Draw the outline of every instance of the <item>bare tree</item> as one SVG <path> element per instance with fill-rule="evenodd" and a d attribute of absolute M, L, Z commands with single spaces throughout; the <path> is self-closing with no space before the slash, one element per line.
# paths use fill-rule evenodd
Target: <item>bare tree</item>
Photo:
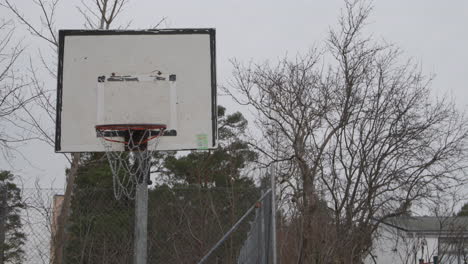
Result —
<path fill-rule="evenodd" d="M 53 263 L 54 253 L 53 247 L 55 244 L 54 236 L 57 226 L 55 222 L 56 218 L 60 212 L 57 202 L 58 193 L 63 193 L 63 189 L 43 188 L 40 187 L 38 182 L 36 182 L 36 188 L 23 188 L 22 193 L 24 208 L 20 219 L 24 222 L 24 231 L 27 237 L 27 240 L 25 244 L 26 252 L 25 256 L 27 264 L 30 262 L 48 264 Z"/>
<path fill-rule="evenodd" d="M 18 69 L 18 60 L 23 53 L 24 49 L 20 42 L 14 40 L 15 36 L 14 33 L 16 28 L 12 21 L 1 20 L 0 25 L 0 122 L 2 125 L 0 131 L 0 149 L 3 155 L 7 158 L 13 149 L 12 143 L 22 142 L 28 139 L 28 136 L 17 129 L 15 117 L 19 111 L 29 103 L 35 99 L 35 95 L 29 92 L 28 85 L 29 83 L 25 81 Z"/>
<path fill-rule="evenodd" d="M 85 27 L 93 29 L 99 28 L 100 29 L 110 29 L 111 25 L 123 9 L 123 8 L 128 2 L 128 0 L 112 0 L 114 1 L 104 0 L 95 1 L 90 5 L 85 0 L 81 0 L 81 6 L 77 7 L 78 11 L 82 14 L 85 19 Z"/>
<path fill-rule="evenodd" d="M 31 81 L 34 89 L 38 95 L 34 100 L 35 104 L 31 106 L 22 108 L 25 114 L 20 119 L 22 128 L 34 134 L 39 139 L 53 147 L 54 145 L 54 128 L 56 113 L 56 99 L 55 87 L 46 87 L 44 79 L 41 78 L 38 68 L 42 68 L 49 73 L 51 77 L 55 79 L 56 60 L 47 60 L 44 51 L 39 50 L 40 63 L 38 64 L 31 59 L 29 69 Z M 11 0 L 1 0 L 0 5 L 9 10 L 16 18 L 21 23 L 25 26 L 32 36 L 44 40 L 49 46 L 49 50 L 45 52 L 56 57 L 58 50 L 58 44 L 57 29 L 55 21 L 55 16 L 60 0 L 31 0 L 32 5 L 39 9 L 41 25 L 35 25 L 32 19 L 25 16 L 16 6 Z M 83 14 L 85 21 L 85 25 L 92 28 L 109 29 L 118 15 L 122 12 L 124 7 L 128 0 L 97 0 L 90 4 L 84 1 L 76 8 Z M 65 238 L 64 227 L 67 221 L 72 193 L 78 167 L 80 163 L 80 153 L 74 153 L 71 158 L 67 155 L 65 155 L 70 162 L 72 168 L 68 171 L 67 178 L 67 183 L 64 200 L 61 213 L 57 223 L 59 227 L 57 231 L 55 239 L 57 247 L 54 254 L 56 263 L 61 263 Z"/>
<path fill-rule="evenodd" d="M 430 96 L 430 81 L 411 60 L 403 61 L 400 50 L 391 45 L 374 41 L 363 33 L 366 21 L 373 8 L 364 1 L 345 1 L 346 6 L 339 20 L 338 29 L 331 30 L 324 51 L 313 50 L 308 54 L 292 60 L 286 58 L 273 67 L 269 63 L 244 66 L 234 61 L 234 80 L 226 90 L 238 102 L 254 109 L 263 140 L 251 143 L 271 162 L 280 162 L 283 172 L 279 177 L 283 187 L 289 186 L 289 192 L 297 196 L 297 204 L 301 214 L 301 245 L 297 263 L 323 263 L 320 259 L 332 259 L 339 263 L 360 263 L 372 244 L 372 238 L 380 222 L 389 217 L 406 214 L 413 204 L 433 197 L 436 191 L 447 190 L 463 182 L 460 173 L 464 167 L 463 160 L 468 127 L 465 119 L 450 102 L 444 99 L 438 100 Z M 322 230 L 313 222 L 319 218 L 321 200 L 326 203 L 331 213 L 329 221 L 333 223 L 335 229 L 331 235 L 316 236 Z M 316 237 L 335 237 L 329 248 L 315 251 L 326 243 Z"/>
<path fill-rule="evenodd" d="M 34 100 L 35 104 L 23 109 L 25 113 L 22 118 L 23 129 L 30 131 L 38 138 L 51 146 L 54 146 L 54 128 L 56 113 L 56 94 L 55 87 L 47 87 L 45 83 L 46 78 L 41 75 L 41 68 L 54 79 L 56 78 L 55 68 L 57 68 L 58 34 L 55 18 L 57 10 L 60 0 L 31 0 L 32 6 L 36 6 L 40 14 L 41 25 L 35 25 L 32 19 L 25 16 L 22 13 L 11 0 L 1 0 L 0 5 L 9 10 L 17 19 L 20 23 L 24 25 L 31 35 L 45 41 L 48 46 L 48 50 L 43 50 L 39 49 L 38 53 L 40 59 L 39 63 L 30 58 L 29 69 L 29 77 L 34 90 L 39 96 Z M 84 1 L 77 8 L 83 15 L 85 22 L 85 26 L 92 26 L 92 28 L 109 29 L 111 25 L 122 11 L 128 0 L 99 0 L 93 2 L 91 6 Z"/>

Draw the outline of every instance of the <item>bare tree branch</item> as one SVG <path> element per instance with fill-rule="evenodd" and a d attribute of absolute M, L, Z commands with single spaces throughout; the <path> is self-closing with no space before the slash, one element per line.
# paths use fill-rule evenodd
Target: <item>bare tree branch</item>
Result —
<path fill-rule="evenodd" d="M 296 263 L 316 263 L 318 259 L 335 259 L 341 263 L 360 263 L 369 251 L 379 223 L 372 219 L 382 219 L 408 214 L 415 203 L 424 203 L 433 198 L 436 192 L 449 192 L 453 187 L 466 182 L 462 176 L 466 166 L 465 157 L 468 123 L 464 115 L 458 112 L 450 101 L 432 99 L 430 89 L 431 78 L 425 76 L 411 60 L 402 63 L 401 51 L 389 44 L 376 42 L 362 32 L 373 7 L 365 1 L 348 1 L 335 29 L 331 30 L 323 53 L 313 49 L 309 54 L 292 59 L 284 58 L 275 65 L 268 63 L 243 65 L 233 60 L 234 78 L 224 90 L 237 102 L 250 108 L 256 117 L 257 131 L 257 140 L 251 142 L 263 157 L 266 164 L 279 163 L 283 173 L 277 176 L 294 198 L 294 203 L 288 205 L 298 208 L 299 213 L 292 218 L 291 225 L 300 224 L 300 245 Z M 325 233 L 323 224 L 318 224 L 322 216 L 334 225 Z M 320 242 L 322 238 L 334 242 L 326 245 Z"/>

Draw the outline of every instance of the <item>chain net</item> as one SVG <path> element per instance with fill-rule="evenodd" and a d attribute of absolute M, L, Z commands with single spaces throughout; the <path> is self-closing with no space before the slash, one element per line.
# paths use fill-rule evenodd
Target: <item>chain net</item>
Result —
<path fill-rule="evenodd" d="M 112 170 L 114 195 L 117 200 L 126 197 L 133 200 L 136 194 L 136 185 L 149 180 L 149 176 L 152 158 L 160 139 L 160 135 L 164 132 L 164 127 L 155 131 L 154 127 L 148 128 L 140 127 L 136 130 L 135 127 L 127 127 L 116 130 L 115 128 L 103 129 L 96 129 L 100 141 L 104 147 L 111 171 Z M 113 137 L 117 133 L 122 136 L 123 140 L 118 140 Z M 123 145 L 124 149 L 116 148 L 116 143 Z"/>

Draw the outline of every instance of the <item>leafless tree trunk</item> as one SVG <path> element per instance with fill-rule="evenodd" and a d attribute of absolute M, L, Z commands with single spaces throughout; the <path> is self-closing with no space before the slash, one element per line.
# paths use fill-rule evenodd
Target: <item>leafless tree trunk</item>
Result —
<path fill-rule="evenodd" d="M 234 60 L 234 80 L 226 90 L 238 102 L 255 110 L 262 139 L 251 143 L 263 154 L 267 162 L 279 162 L 284 171 L 278 180 L 296 196 L 297 205 L 301 213 L 301 243 L 298 263 L 323 263 L 323 259 L 333 259 L 338 263 L 359 263 L 367 253 L 379 222 L 387 218 L 408 213 L 414 203 L 433 197 L 436 191 L 447 191 L 454 186 L 462 183 L 461 173 L 463 169 L 468 125 L 466 119 L 447 100 L 436 100 L 430 96 L 430 78 L 425 77 L 411 61 L 402 62 L 401 52 L 391 45 L 379 43 L 364 35 L 363 28 L 372 8 L 364 1 L 346 1 L 346 5 L 336 30 L 331 30 L 324 51 L 313 50 L 308 54 L 292 60 L 286 58 L 273 67 L 269 63 L 244 66 Z M 321 234 L 321 227 L 315 224 L 322 217 L 326 217 L 320 207 L 329 207 L 329 221 L 336 229 L 327 235 Z M 317 251 L 324 243 L 322 236 L 333 240 L 329 248 Z M 274 136 L 280 139 L 279 145 L 273 146 Z"/>

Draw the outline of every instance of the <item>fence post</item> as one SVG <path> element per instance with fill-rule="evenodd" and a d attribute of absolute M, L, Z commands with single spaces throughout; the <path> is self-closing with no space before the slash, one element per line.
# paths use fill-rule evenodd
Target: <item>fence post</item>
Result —
<path fill-rule="evenodd" d="M 5 254 L 4 249 L 6 237 L 6 221 L 8 212 L 7 205 L 7 189 L 5 185 L 4 184 L 0 184 L 0 264 L 4 264 Z"/>
<path fill-rule="evenodd" d="M 258 223 L 257 221 L 258 227 L 257 233 L 258 237 L 257 239 L 258 245 L 258 255 L 259 259 L 257 260 L 259 264 L 260 263 L 264 264 L 266 259 L 266 254 L 268 254 L 265 250 L 265 246 L 267 243 L 267 241 L 265 241 L 266 236 L 265 233 L 265 224 L 264 226 L 265 220 L 265 213 L 264 209 L 266 204 L 265 201 L 267 199 L 265 199 L 261 201 L 261 205 L 258 209 L 259 216 L 258 217 Z M 262 189 L 262 191 L 262 196 L 264 193 Z"/>
<path fill-rule="evenodd" d="M 272 237 L 271 241 L 272 259 L 272 264 L 277 264 L 277 243 L 276 222 L 276 179 L 277 169 L 276 164 L 272 165 L 275 166 L 273 171 L 270 175 L 271 179 L 271 227 Z"/>

